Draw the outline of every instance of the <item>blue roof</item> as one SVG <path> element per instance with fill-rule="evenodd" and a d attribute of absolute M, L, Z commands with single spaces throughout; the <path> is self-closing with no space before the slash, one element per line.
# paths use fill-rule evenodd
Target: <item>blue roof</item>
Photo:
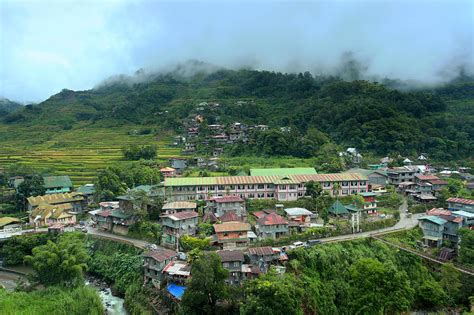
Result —
<path fill-rule="evenodd" d="M 439 217 L 435 216 L 425 216 L 418 219 L 421 220 L 427 220 L 431 222 L 436 224 L 441 225 L 445 224 L 447 221 Z"/>
<path fill-rule="evenodd" d="M 172 295 L 178 299 L 181 299 L 184 294 L 186 287 L 177 285 L 175 284 L 169 284 L 167 287 L 167 291 Z"/>

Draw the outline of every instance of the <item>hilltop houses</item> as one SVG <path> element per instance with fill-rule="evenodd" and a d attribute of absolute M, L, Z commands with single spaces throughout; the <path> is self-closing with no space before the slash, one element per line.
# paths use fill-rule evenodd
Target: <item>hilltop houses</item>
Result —
<path fill-rule="evenodd" d="M 28 207 L 28 211 L 32 211 L 41 204 L 57 205 L 66 204 L 70 204 L 74 212 L 79 213 L 83 212 L 87 206 L 87 202 L 84 197 L 82 193 L 74 192 L 69 193 L 58 193 L 32 197 L 27 198 Z"/>
<path fill-rule="evenodd" d="M 161 221 L 162 225 L 162 244 L 165 246 L 173 248 L 173 247 L 177 247 L 179 237 L 186 235 L 195 235 L 198 222 L 198 213 L 193 211 L 184 211 L 168 214 L 164 214 L 160 216 Z"/>
<path fill-rule="evenodd" d="M 245 200 L 239 196 L 232 196 L 212 197 L 206 200 L 206 205 L 207 211 L 214 213 L 218 217 L 222 216 L 226 213 L 230 211 L 234 212 L 239 216 L 246 216 L 246 211 Z"/>
<path fill-rule="evenodd" d="M 40 203 L 35 209 L 30 212 L 29 217 L 29 221 L 30 225 L 38 227 L 43 226 L 48 226 L 53 225 L 59 223 L 63 225 L 74 225 L 76 222 L 76 213 L 72 204 L 70 203 L 55 204 L 53 205 L 45 203 Z"/>
<path fill-rule="evenodd" d="M 226 223 L 214 224 L 213 226 L 216 233 L 216 241 L 219 246 L 224 249 L 239 247 L 244 247 L 248 245 L 250 240 L 248 235 L 251 230 L 251 227 L 249 223 L 239 222 L 224 222 Z"/>

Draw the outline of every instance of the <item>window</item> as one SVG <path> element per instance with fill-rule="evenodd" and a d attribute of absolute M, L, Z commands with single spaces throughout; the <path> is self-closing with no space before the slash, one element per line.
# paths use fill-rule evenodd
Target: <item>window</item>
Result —
<path fill-rule="evenodd" d="M 289 189 L 291 190 L 295 190 L 296 189 L 296 185 L 289 185 Z"/>
<path fill-rule="evenodd" d="M 253 185 L 248 185 L 247 188 L 250 189 L 254 189 L 254 185 L 252 184 Z"/>
<path fill-rule="evenodd" d="M 284 193 L 280 193 L 279 195 L 279 199 L 286 199 L 286 194 Z"/>
<path fill-rule="evenodd" d="M 239 267 L 239 262 L 234 262 L 233 266 L 234 264 L 234 267 Z"/>
<path fill-rule="evenodd" d="M 361 181 L 360 184 L 361 186 L 365 186 L 366 184 L 366 182 L 365 181 Z"/>
<path fill-rule="evenodd" d="M 367 191 L 365 189 L 361 189 L 360 192 L 361 193 L 365 193 Z"/>
<path fill-rule="evenodd" d="M 345 187 L 349 186 L 348 185 L 348 183 L 349 182 L 346 181 L 342 182 L 342 186 Z"/>
<path fill-rule="evenodd" d="M 230 185 L 230 190 L 235 190 L 235 185 Z"/>
<path fill-rule="evenodd" d="M 238 185 L 238 190 L 244 190 L 245 189 L 245 185 Z"/>
<path fill-rule="evenodd" d="M 229 266 L 229 263 L 225 262 L 224 264 L 223 262 L 223 266 L 226 268 L 230 267 Z"/>
<path fill-rule="evenodd" d="M 205 190 L 204 186 L 198 186 L 198 191 L 204 191 Z"/>
<path fill-rule="evenodd" d="M 332 185 L 331 184 L 330 182 L 324 182 L 323 185 L 323 187 L 328 188 Z"/>
<path fill-rule="evenodd" d="M 298 196 L 301 197 L 303 196 L 303 193 L 302 192 L 298 192 Z"/>
<path fill-rule="evenodd" d="M 249 193 L 248 196 L 248 198 L 255 198 L 255 194 L 253 193 Z"/>
<path fill-rule="evenodd" d="M 225 231 L 223 234 L 224 237 L 227 237 L 228 235 L 227 231 L 226 233 Z"/>
<path fill-rule="evenodd" d="M 263 184 L 258 184 L 257 188 L 258 186 L 258 189 L 264 189 L 265 187 L 265 185 Z"/>
<path fill-rule="evenodd" d="M 351 194 L 357 194 L 357 190 L 353 190 L 352 189 Z"/>
<path fill-rule="evenodd" d="M 263 193 L 259 193 L 257 194 L 258 198 L 264 198 L 265 196 L 265 194 Z"/>
<path fill-rule="evenodd" d="M 272 184 L 268 184 L 267 187 L 269 189 L 273 189 L 274 187 L 274 185 Z"/>
<path fill-rule="evenodd" d="M 267 197 L 270 198 L 274 198 L 274 193 L 272 192 L 268 193 L 267 192 Z"/>
<path fill-rule="evenodd" d="M 219 185 L 218 188 L 218 190 L 225 190 L 225 186 L 221 185 Z"/>
<path fill-rule="evenodd" d="M 345 190 L 342 190 L 342 195 L 347 195 L 348 194 L 348 190 L 347 189 L 343 189 Z"/>

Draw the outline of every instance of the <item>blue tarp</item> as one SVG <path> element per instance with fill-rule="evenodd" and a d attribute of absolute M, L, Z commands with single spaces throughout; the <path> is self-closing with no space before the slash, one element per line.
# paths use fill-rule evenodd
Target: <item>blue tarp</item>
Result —
<path fill-rule="evenodd" d="M 186 287 L 177 285 L 175 284 L 169 284 L 167 287 L 168 292 L 172 295 L 178 299 L 181 299 L 186 289 Z"/>

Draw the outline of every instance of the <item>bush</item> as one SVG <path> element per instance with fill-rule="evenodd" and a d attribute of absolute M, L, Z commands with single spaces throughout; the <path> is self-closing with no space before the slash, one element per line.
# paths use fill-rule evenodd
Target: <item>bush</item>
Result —
<path fill-rule="evenodd" d="M 86 314 L 104 314 L 102 303 L 97 293 L 93 288 L 82 286 L 72 290 L 68 290 L 64 288 L 51 287 L 44 290 L 34 291 L 29 293 L 23 292 L 10 292 L 0 288 L 0 307 L 1 313 L 7 315 L 12 314 L 35 314 L 39 315 L 46 314 L 75 314 L 79 315 Z"/>
<path fill-rule="evenodd" d="M 30 235 L 15 236 L 7 240 L 3 245 L 0 251 L 0 254 L 3 258 L 3 264 L 6 266 L 11 266 L 23 264 L 24 259 L 26 255 L 31 255 L 33 248 L 46 244 L 48 240 L 53 240 L 56 238 L 50 234 L 39 233 Z"/>
<path fill-rule="evenodd" d="M 160 244 L 162 232 L 162 228 L 160 224 L 155 223 L 147 221 L 140 221 L 130 226 L 128 236 L 139 239 L 145 240 L 152 243 Z"/>
<path fill-rule="evenodd" d="M 188 235 L 183 235 L 185 236 L 180 237 L 179 242 L 180 240 L 180 245 L 184 251 L 189 251 L 194 249 L 198 249 L 203 250 L 209 249 L 210 245 L 210 241 L 211 239 L 207 237 L 202 239 L 200 238 L 193 237 Z"/>
<path fill-rule="evenodd" d="M 142 159 L 149 160 L 156 158 L 157 152 L 157 146 L 155 145 L 145 145 L 141 146 L 135 145 L 130 145 L 130 146 L 123 148 L 122 151 L 123 155 L 126 160 L 138 160 Z"/>

